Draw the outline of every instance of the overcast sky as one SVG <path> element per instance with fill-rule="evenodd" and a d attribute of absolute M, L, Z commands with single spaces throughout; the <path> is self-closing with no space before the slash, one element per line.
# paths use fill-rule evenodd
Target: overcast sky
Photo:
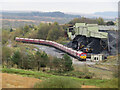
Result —
<path fill-rule="evenodd" d="M 79 13 L 90 14 L 96 12 L 112 11 L 117 11 L 118 7 L 118 1 L 120 0 L 4 0 L 0 1 L 0 6 L 2 6 L 2 10 L 4 11 L 5 10 L 16 11 L 20 10 L 18 11 L 37 11 L 48 12 L 59 11 L 67 13 Z"/>

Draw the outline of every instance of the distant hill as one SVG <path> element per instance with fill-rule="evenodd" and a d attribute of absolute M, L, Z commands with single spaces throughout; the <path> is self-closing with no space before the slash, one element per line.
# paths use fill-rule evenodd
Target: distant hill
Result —
<path fill-rule="evenodd" d="M 79 13 L 70 13 L 76 15 L 80 15 L 82 17 L 91 18 L 95 18 L 93 19 L 100 17 L 104 18 L 106 21 L 106 19 L 109 20 L 115 20 L 118 16 L 118 12 L 116 11 L 107 11 L 103 12 L 96 12 L 91 14 Z"/>
<path fill-rule="evenodd" d="M 112 11 L 108 11 L 104 12 L 98 12 L 94 13 L 94 15 L 103 17 L 104 18 L 117 18 L 118 16 L 118 12 Z"/>
<path fill-rule="evenodd" d="M 5 15 L 9 15 L 20 16 L 38 16 L 51 17 L 59 17 L 66 18 L 64 17 L 69 18 L 82 17 L 79 15 L 66 14 L 62 12 L 57 11 L 59 12 L 15 12 L 11 11 L 13 12 L 7 11 L 9 12 L 2 12 L 3 16 Z"/>
<path fill-rule="evenodd" d="M 80 15 L 75 15 L 67 14 L 60 12 L 32 12 L 32 15 L 40 16 L 44 16 L 55 17 L 64 17 L 69 18 L 67 17 L 71 18 L 80 17 Z"/>
<path fill-rule="evenodd" d="M 79 18 L 81 17 L 80 15 L 76 15 L 68 14 L 62 12 L 56 11 L 58 12 L 35 12 L 25 11 L 27 12 L 23 11 L 3 11 L 2 14 L 3 23 L 2 24 L 3 28 L 7 28 L 23 26 L 23 25 L 28 24 L 28 25 L 35 24 L 37 25 L 41 23 L 41 22 L 44 23 L 52 23 L 56 21 L 57 22 L 60 24 L 64 24 L 69 22 L 70 21 L 75 18 Z"/>

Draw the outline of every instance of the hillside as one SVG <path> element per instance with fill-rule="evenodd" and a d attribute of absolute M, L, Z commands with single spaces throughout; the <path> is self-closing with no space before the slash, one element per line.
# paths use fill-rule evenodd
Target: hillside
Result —
<path fill-rule="evenodd" d="M 51 23 L 56 21 L 57 22 L 61 24 L 67 23 L 74 18 L 82 17 L 79 15 L 66 14 L 62 12 L 21 12 L 5 11 L 3 12 L 2 13 L 2 19 L 0 19 L 1 20 L 3 20 L 3 28 L 8 28 L 9 26 L 9 28 L 13 27 L 17 27 L 22 26 L 26 24 L 35 24 L 37 25 L 42 22 L 43 23 Z"/>
<path fill-rule="evenodd" d="M 3 13 L 3 18 L 7 18 L 8 17 L 4 17 L 5 16 L 35 16 L 48 17 L 59 17 L 66 18 L 64 17 L 68 18 L 72 18 L 79 17 L 81 16 L 79 15 L 65 14 L 65 13 L 57 11 L 55 12 L 16 12 L 10 11 L 12 12 L 8 11 L 9 12 L 2 12 L 2 15 Z M 14 18 L 15 18 L 16 17 L 14 17 Z"/>
<path fill-rule="evenodd" d="M 2 84 L 3 82 L 2 86 L 5 88 L 12 88 L 10 87 L 15 88 L 33 88 L 35 84 L 43 84 L 43 87 L 45 84 L 45 88 L 55 87 L 53 86 L 57 85 L 59 89 L 64 83 L 64 86 L 68 88 L 68 87 L 72 87 L 73 88 L 77 86 L 77 88 L 97 88 L 95 87 L 104 88 L 117 88 L 117 84 L 118 80 L 117 79 L 113 79 L 109 80 L 105 79 L 101 80 L 102 79 L 83 79 L 75 77 L 67 76 L 62 76 L 50 74 L 44 72 L 40 72 L 28 70 L 16 69 L 9 69 L 5 68 L 3 69 L 2 70 L 3 74 L 2 72 L 3 78 L 2 76 L 3 81 Z M 56 83 L 56 82 L 54 83 L 55 80 L 59 80 L 60 81 Z M 71 86 L 68 84 L 69 82 L 71 85 Z M 54 81 L 49 81 L 49 80 L 53 80 Z M 48 85 L 52 84 L 51 85 L 51 86 Z M 27 80 L 27 85 L 26 83 Z M 35 83 L 38 82 L 40 83 Z M 29 83 L 30 82 L 32 83 Z M 50 82 L 52 83 L 49 83 Z"/>
<path fill-rule="evenodd" d="M 94 13 L 94 15 L 99 16 L 105 18 L 117 18 L 118 16 L 118 12 L 112 11 L 108 11 L 104 12 L 98 12 Z"/>

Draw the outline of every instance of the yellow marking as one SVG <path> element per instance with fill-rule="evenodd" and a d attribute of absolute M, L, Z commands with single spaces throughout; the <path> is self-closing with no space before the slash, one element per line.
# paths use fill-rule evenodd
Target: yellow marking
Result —
<path fill-rule="evenodd" d="M 79 58 L 86 59 L 86 56 L 79 56 L 81 57 Z"/>

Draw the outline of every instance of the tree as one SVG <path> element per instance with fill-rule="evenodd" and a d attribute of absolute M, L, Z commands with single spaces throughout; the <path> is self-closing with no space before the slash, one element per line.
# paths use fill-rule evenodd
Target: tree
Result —
<path fill-rule="evenodd" d="M 9 34 L 8 31 L 3 30 L 2 33 L 2 43 L 3 45 L 7 43 L 9 38 Z"/>
<path fill-rule="evenodd" d="M 25 25 L 23 31 L 24 29 L 24 33 L 27 33 L 30 29 L 28 25 Z"/>
<path fill-rule="evenodd" d="M 72 59 L 66 54 L 65 54 L 62 59 L 55 57 L 54 56 L 53 60 L 52 64 L 53 62 L 52 66 L 53 65 L 55 70 L 59 72 L 62 72 L 69 71 L 73 70 L 72 63 Z"/>
<path fill-rule="evenodd" d="M 54 68 L 53 61 L 53 57 L 51 56 L 49 56 L 49 59 L 48 66 L 50 70 L 50 71 Z"/>
<path fill-rule="evenodd" d="M 80 18 L 75 18 L 68 23 L 74 25 L 76 23 L 82 23 L 80 20 Z"/>
<path fill-rule="evenodd" d="M 13 29 L 11 27 L 10 32 L 13 32 Z"/>
<path fill-rule="evenodd" d="M 116 24 L 112 21 L 109 21 L 105 24 L 109 26 L 110 25 L 114 25 Z"/>
<path fill-rule="evenodd" d="M 57 40 L 59 36 L 59 32 L 57 28 L 54 28 L 50 30 L 47 37 L 48 40 Z"/>
<path fill-rule="evenodd" d="M 11 59 L 13 63 L 14 64 L 15 64 L 19 67 L 20 67 L 21 59 L 21 53 L 18 51 L 14 52 L 14 53 Z"/>
<path fill-rule="evenodd" d="M 64 69 L 62 59 L 55 57 L 53 59 L 53 66 L 55 70 L 55 71 L 62 72 L 63 72 Z"/>
<path fill-rule="evenodd" d="M 80 18 L 75 18 L 68 23 L 68 24 L 75 25 L 75 23 L 82 23 L 95 24 L 104 25 L 105 24 L 104 19 L 100 17 L 97 19 L 93 19 L 82 17 Z"/>
<path fill-rule="evenodd" d="M 26 52 L 23 52 L 22 55 L 21 60 L 22 58 L 21 63 L 21 68 L 28 69 L 34 69 L 35 65 L 34 61 L 35 63 L 33 54 L 30 54 Z"/>
<path fill-rule="evenodd" d="M 105 25 L 104 19 L 100 17 L 97 19 L 98 25 Z"/>
<path fill-rule="evenodd" d="M 64 70 L 65 71 L 69 71 L 73 70 L 72 63 L 72 59 L 66 54 L 64 54 L 63 58 Z"/>
<path fill-rule="evenodd" d="M 42 24 L 42 23 L 38 26 L 38 30 L 37 37 L 40 39 L 46 39 L 48 34 L 49 29 L 49 25 L 47 24 Z"/>
<path fill-rule="evenodd" d="M 74 25 L 76 23 L 83 23 L 96 24 L 97 22 L 97 20 L 96 19 L 92 19 L 83 17 L 79 18 L 75 18 L 68 23 L 69 24 Z"/>
<path fill-rule="evenodd" d="M 42 67 L 46 67 L 47 66 L 49 62 L 47 54 L 44 52 L 41 53 L 40 51 L 37 51 L 35 55 L 35 59 L 38 69 L 39 72 L 41 66 Z"/>
<path fill-rule="evenodd" d="M 27 64 L 27 69 L 34 69 L 35 65 L 34 60 L 34 55 L 32 54 L 27 54 L 27 60 L 28 66 Z"/>
<path fill-rule="evenodd" d="M 38 50 L 35 55 L 35 59 L 38 70 L 39 71 L 40 70 L 40 66 L 41 54 Z"/>
<path fill-rule="evenodd" d="M 4 46 L 2 49 L 2 61 L 3 65 L 7 65 L 8 68 L 9 64 L 9 63 L 11 59 L 12 52 L 11 48 L 7 47 Z"/>
<path fill-rule="evenodd" d="M 47 54 L 43 51 L 42 55 L 41 53 L 41 57 L 40 64 L 41 62 L 41 67 L 46 67 L 47 66 L 49 62 Z"/>
<path fill-rule="evenodd" d="M 62 27 L 60 26 L 59 25 L 56 21 L 54 24 L 52 24 L 51 28 L 48 33 L 47 39 L 52 40 L 57 40 L 61 37 L 64 37 L 64 32 Z"/>

